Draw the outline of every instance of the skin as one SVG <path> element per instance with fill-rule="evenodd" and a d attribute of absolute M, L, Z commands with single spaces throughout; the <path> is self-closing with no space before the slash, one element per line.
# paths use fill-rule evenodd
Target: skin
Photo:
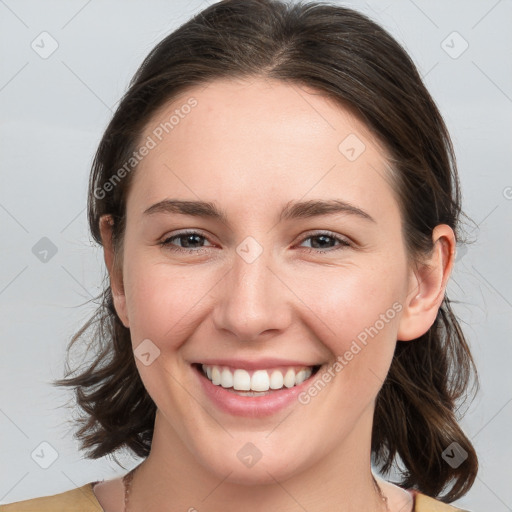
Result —
<path fill-rule="evenodd" d="M 370 445 L 375 399 L 389 369 L 397 340 L 410 341 L 425 333 L 435 320 L 454 261 L 455 241 L 452 228 L 440 224 L 433 232 L 434 249 L 423 264 L 412 265 L 405 249 L 399 208 L 386 165 L 387 152 L 363 123 L 346 110 L 311 89 L 259 78 L 248 80 L 217 80 L 204 87 L 194 87 L 164 106 L 147 125 L 143 138 L 193 96 L 199 104 L 139 163 L 127 200 L 127 223 L 122 257 L 115 266 L 108 217 L 101 218 L 102 239 L 117 313 L 131 333 L 133 348 L 149 338 L 161 353 L 148 367 L 135 358 L 144 385 L 158 407 L 151 453 L 136 471 L 130 496 L 130 510 L 158 511 L 171 502 L 173 510 L 256 511 L 385 510 L 371 480 Z M 308 405 L 296 403 L 269 417 L 241 418 L 218 410 L 203 393 L 189 363 L 209 358 L 236 357 L 244 359 L 280 357 L 331 366 L 365 328 L 373 324 L 396 303 L 402 308 Z M 277 218 L 287 201 L 340 198 L 367 212 L 375 222 L 347 213 L 281 221 Z M 177 214 L 142 215 L 149 206 L 166 198 L 210 201 L 226 212 L 228 222 Z M 120 478 L 96 485 L 95 491 L 103 508 L 123 511 L 123 489 Z M 158 244 L 185 229 L 194 229 L 202 236 L 191 246 L 195 253 L 178 253 Z M 395 485 L 379 480 L 392 512 L 412 510 L 411 496 Z M 367 147 L 355 161 L 349 161 L 337 148 L 348 134 L 355 134 Z M 264 252 L 249 264 L 235 250 L 248 235 L 257 240 Z M 249 441 L 263 453 L 261 459 L 250 468 L 241 463 L 236 454 Z M 330 239 L 315 252 L 308 252 L 325 229 L 350 242 L 348 247 Z M 177 238 L 172 243 L 176 249 L 188 241 Z"/>

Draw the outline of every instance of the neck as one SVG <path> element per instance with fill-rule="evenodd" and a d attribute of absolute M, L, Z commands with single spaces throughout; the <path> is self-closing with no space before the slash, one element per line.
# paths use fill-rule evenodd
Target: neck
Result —
<path fill-rule="evenodd" d="M 373 409 L 369 409 L 360 422 L 343 444 L 305 470 L 281 481 L 269 473 L 267 481 L 248 485 L 233 481 L 226 475 L 213 474 L 200 464 L 187 447 L 183 445 L 173 428 L 158 411 L 156 416 L 154 433 L 150 455 L 136 470 L 131 486 L 129 512 L 143 511 L 154 512 L 168 509 L 171 504 L 173 509 L 194 510 L 207 509 L 212 512 L 226 511 L 227 502 L 233 511 L 241 509 L 245 512 L 254 512 L 266 509 L 282 512 L 296 511 L 298 506 L 310 512 L 323 512 L 327 510 L 339 510 L 345 512 L 365 510 L 379 512 L 387 509 L 375 484 L 370 463 L 370 447 Z"/>

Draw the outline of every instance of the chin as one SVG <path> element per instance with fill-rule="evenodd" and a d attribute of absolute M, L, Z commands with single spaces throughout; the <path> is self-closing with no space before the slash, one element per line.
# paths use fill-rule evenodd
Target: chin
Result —
<path fill-rule="evenodd" d="M 223 481 L 239 485 L 253 486 L 270 485 L 274 485 L 277 481 L 282 482 L 293 476 L 297 469 L 293 464 L 287 464 L 285 468 L 282 461 L 279 465 L 263 466 L 261 459 L 256 465 L 250 468 L 241 468 L 237 466 L 225 467 L 225 471 L 220 474 Z M 225 476 L 229 473 L 229 476 Z"/>
<path fill-rule="evenodd" d="M 256 446 L 248 441 L 241 444 L 242 448 L 238 448 L 239 443 L 237 443 L 237 449 L 232 451 L 230 456 L 226 456 L 227 450 L 220 454 L 210 453 L 208 458 L 201 458 L 203 466 L 221 480 L 230 483 L 249 486 L 275 484 L 276 480 L 280 482 L 285 481 L 299 472 L 306 461 L 297 461 L 297 457 L 292 454 L 287 455 L 277 446 L 270 450 L 272 455 L 267 456 L 255 447 Z M 299 451 L 303 457 L 304 452 Z"/>

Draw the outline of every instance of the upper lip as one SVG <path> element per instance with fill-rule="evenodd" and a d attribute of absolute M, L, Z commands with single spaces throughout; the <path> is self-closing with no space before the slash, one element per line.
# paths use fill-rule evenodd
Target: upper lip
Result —
<path fill-rule="evenodd" d="M 256 370 L 285 366 L 296 367 L 294 366 L 305 367 L 310 367 L 319 366 L 323 363 L 313 363 L 295 360 L 289 360 L 274 358 L 263 358 L 256 360 L 226 359 L 222 359 L 207 359 L 195 362 L 198 364 L 202 364 L 210 366 L 216 365 L 217 366 L 226 366 L 234 368 L 249 370 Z"/>

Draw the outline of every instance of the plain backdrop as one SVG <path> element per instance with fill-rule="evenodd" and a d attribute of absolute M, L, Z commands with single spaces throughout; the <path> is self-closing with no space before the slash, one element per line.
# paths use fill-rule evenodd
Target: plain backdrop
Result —
<path fill-rule="evenodd" d="M 0 327 L 1 331 L 0 414 L 0 504 L 61 492 L 95 480 L 115 478 L 141 461 L 125 453 L 118 456 L 127 469 L 121 469 L 112 459 L 87 460 L 79 450 L 69 425 L 74 410 L 65 407 L 71 397 L 71 390 L 51 386 L 51 380 L 63 377 L 66 346 L 73 334 L 94 309 L 87 301 L 99 293 L 104 273 L 102 253 L 91 241 L 86 220 L 86 200 L 88 173 L 97 144 L 124 90 L 143 58 L 158 41 L 212 1 L 172 1 L 80 0 L 54 1 L 0 0 L 1 67 L 0 72 L 1 143 L 0 176 Z M 467 335 L 479 369 L 482 389 L 476 399 L 460 408 L 467 413 L 460 423 L 478 451 L 481 468 L 472 490 L 455 504 L 464 509 L 499 512 L 512 511 L 511 460 L 512 388 L 512 346 L 510 342 L 512 303 L 511 243 L 512 199 L 512 4 L 511 0 L 485 1 L 404 0 L 392 1 L 342 2 L 371 16 L 390 31 L 404 46 L 415 61 L 451 132 L 458 160 L 465 211 L 475 223 L 467 228 L 473 243 L 460 249 L 449 292 Z"/>

